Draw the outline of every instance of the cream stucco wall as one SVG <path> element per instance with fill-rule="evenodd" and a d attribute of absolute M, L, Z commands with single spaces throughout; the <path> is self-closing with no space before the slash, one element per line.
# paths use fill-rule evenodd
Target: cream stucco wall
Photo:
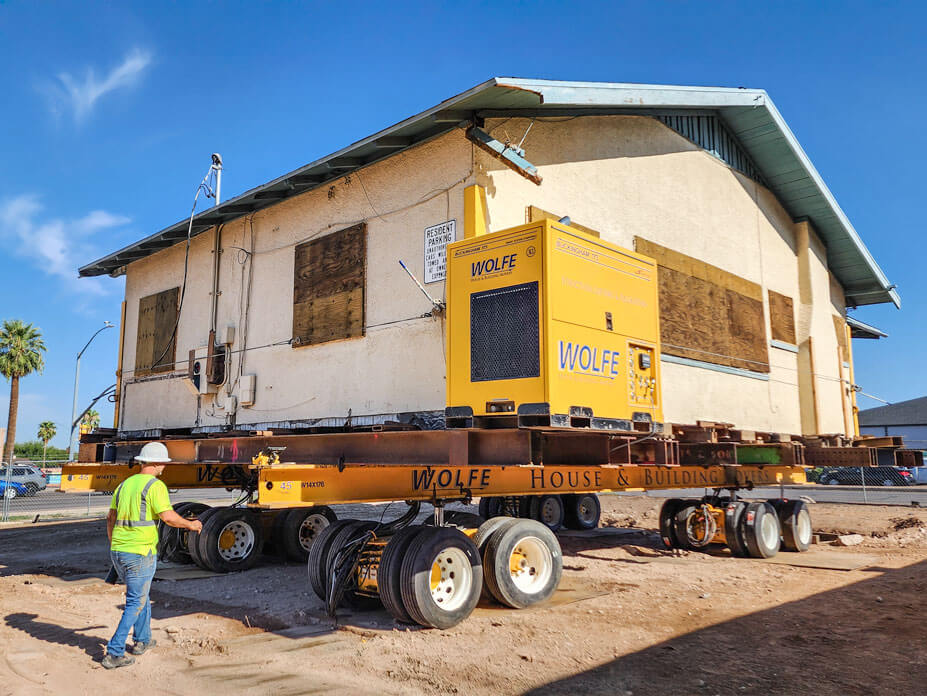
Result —
<path fill-rule="evenodd" d="M 536 186 L 482 152 L 477 153 L 478 181 L 487 188 L 490 230 L 496 230 L 525 222 L 525 206 L 534 205 L 599 231 L 608 240 L 630 248 L 636 235 L 712 264 L 762 286 L 768 333 L 770 337 L 767 289 L 792 297 L 798 314 L 800 287 L 796 225 L 769 190 L 731 168 L 653 118 L 636 116 L 536 120 L 523 144 L 529 160 L 538 167 L 544 183 Z M 734 423 L 741 427 L 767 431 L 799 433 L 803 432 L 799 395 L 799 354 L 770 346 L 768 381 L 671 363 L 663 363 L 664 418 L 669 422 L 692 422 L 699 419 Z M 810 298 L 815 311 L 807 332 L 829 357 L 836 348 L 831 316 L 843 297 L 833 293 L 823 254 L 815 257 Z M 821 432 L 844 432 L 844 417 L 834 359 L 816 366 L 816 394 Z M 524 119 L 487 121 L 486 128 L 498 139 L 518 142 L 531 121 Z"/>
<path fill-rule="evenodd" d="M 231 363 L 231 394 L 238 394 L 234 381 L 243 358 L 245 374 L 256 374 L 256 398 L 253 408 L 238 408 L 235 419 L 239 426 L 279 421 L 348 417 L 444 409 L 445 375 L 442 319 L 421 318 L 432 306 L 399 266 L 400 258 L 422 280 L 424 228 L 455 218 L 462 237 L 462 188 L 472 180 L 472 145 L 457 131 L 336 181 L 333 186 L 309 192 L 223 227 L 217 327 L 236 326 Z M 280 344 L 291 339 L 295 245 L 364 220 L 367 224 L 366 337 L 298 348 Z M 178 376 L 133 382 L 139 298 L 182 284 L 184 245 L 180 244 L 131 265 L 127 270 L 122 430 L 220 425 L 229 424 L 232 413 L 226 393 L 198 400 Z M 213 232 L 209 231 L 192 240 L 187 288 L 178 331 L 178 368 L 185 371 L 187 351 L 208 342 Z M 246 322 L 241 288 L 247 285 L 248 257 L 241 249 L 252 250 L 251 224 L 254 228 L 251 300 Z M 444 297 L 443 281 L 426 286 L 433 296 Z"/>
<path fill-rule="evenodd" d="M 822 432 L 844 431 L 837 360 L 818 359 L 820 353 L 837 350 L 831 314 L 842 312 L 842 292 L 828 272 L 822 248 L 802 258 L 799 230 L 771 192 L 728 167 L 653 118 L 633 116 L 537 120 L 524 142 L 528 159 L 538 166 L 544 183 L 537 187 L 470 144 L 459 130 L 366 168 L 326 188 L 304 194 L 254 214 L 253 284 L 247 323 L 247 351 L 233 355 L 231 372 L 238 375 L 240 355 L 244 355 L 244 373 L 257 375 L 257 398 L 253 408 L 239 408 L 234 416 L 239 426 L 272 422 L 433 410 L 444 407 L 445 373 L 442 320 L 416 318 L 431 306 L 398 266 L 402 258 L 421 279 L 423 275 L 423 228 L 456 218 L 459 238 L 463 235 L 463 186 L 476 182 L 486 187 L 490 230 L 524 224 L 526 206 L 534 205 L 600 231 L 608 240 L 629 248 L 638 235 L 736 274 L 764 287 L 788 295 L 794 299 L 797 319 L 814 342 L 816 406 Z M 366 337 L 304 348 L 276 345 L 291 338 L 294 246 L 298 243 L 361 221 L 368 222 Z M 768 381 L 671 363 L 663 363 L 664 418 L 669 421 L 717 420 L 759 430 L 797 433 L 804 431 L 799 384 L 801 354 L 770 347 Z M 227 424 L 231 415 L 224 398 L 196 400 L 179 378 L 132 384 L 139 298 L 181 284 L 183 244 L 128 266 L 124 395 L 121 430 Z M 209 323 L 212 232 L 193 239 L 187 290 L 178 336 L 178 358 L 185 360 L 188 349 L 205 344 Z M 234 247 L 251 250 L 251 218 L 233 221 L 223 229 L 218 327 L 233 323 L 237 329 L 235 352 L 243 347 L 242 270 L 248 256 Z M 488 121 L 485 128 L 502 140 L 520 141 L 529 120 Z M 443 282 L 428 287 L 435 296 L 443 296 Z"/>

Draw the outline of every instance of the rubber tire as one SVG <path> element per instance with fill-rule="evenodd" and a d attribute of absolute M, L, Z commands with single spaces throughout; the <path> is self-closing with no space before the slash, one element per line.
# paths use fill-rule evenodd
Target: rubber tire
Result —
<path fill-rule="evenodd" d="M 515 518 L 500 516 L 489 519 L 478 528 L 476 533 L 472 538 L 480 553 L 481 559 L 485 547 L 493 533 L 499 529 L 504 524 L 515 520 Z"/>
<path fill-rule="evenodd" d="M 26 491 L 25 495 L 28 497 L 33 497 L 38 493 L 38 487 L 35 483 L 29 482 L 25 484 Z"/>
<path fill-rule="evenodd" d="M 556 590 L 562 576 L 562 553 L 559 543 L 551 530 L 545 524 L 532 520 L 515 520 L 510 524 L 506 525 L 493 534 L 485 548 L 483 558 L 486 584 L 492 596 L 501 603 L 512 608 L 520 609 L 548 600 Z M 552 569 L 548 582 L 537 592 L 529 594 L 517 587 L 511 577 L 510 566 L 510 557 L 520 541 L 528 537 L 535 537 L 546 545 L 551 554 Z"/>
<path fill-rule="evenodd" d="M 365 520 L 354 520 L 352 524 L 346 525 L 335 534 L 329 546 L 325 564 L 326 572 L 323 580 L 325 594 L 322 601 L 327 601 L 329 587 L 328 582 L 331 577 L 338 551 L 349 541 L 378 526 L 378 522 Z M 352 589 L 348 589 L 343 593 L 341 601 L 348 607 L 356 609 L 363 609 L 374 608 L 379 604 L 379 600 L 365 595 L 359 595 Z"/>
<path fill-rule="evenodd" d="M 482 497 L 478 507 L 479 515 L 485 519 L 496 517 L 503 515 L 505 502 L 503 497 Z"/>
<path fill-rule="evenodd" d="M 180 529 L 169 526 L 160 519 L 156 520 L 156 528 L 158 536 L 158 540 L 156 551 L 159 560 L 165 562 L 175 562 L 178 555 L 176 551 L 173 553 L 169 553 L 169 547 L 173 546 L 174 536 L 178 537 L 176 541 L 180 544 L 179 535 Z M 190 504 L 189 502 L 180 502 L 171 506 L 174 512 L 182 516 L 183 512 Z"/>
<path fill-rule="evenodd" d="M 668 499 L 663 504 L 660 511 L 659 521 L 661 538 L 666 549 L 675 549 L 680 548 L 678 540 L 676 536 L 675 518 L 678 511 L 683 505 L 689 504 L 687 500 L 681 499 Z"/>
<path fill-rule="evenodd" d="M 563 526 L 565 513 L 564 503 L 560 495 L 552 494 L 536 496 L 531 497 L 529 518 L 540 522 L 549 528 L 552 532 L 556 532 Z M 552 500 L 559 506 L 559 509 L 554 509 L 554 518 L 548 522 L 541 519 L 541 513 L 543 506 Z"/>
<path fill-rule="evenodd" d="M 202 535 L 202 532 L 190 532 L 188 535 L 188 551 L 194 564 L 205 570 L 209 570 L 199 552 L 199 540 Z M 210 517 L 220 510 L 228 508 L 220 507 L 212 507 L 207 510 L 198 517 L 199 520 L 204 526 Z"/>
<path fill-rule="evenodd" d="M 757 558 L 769 558 L 776 555 L 780 547 L 781 539 L 781 527 L 778 516 L 773 506 L 764 501 L 759 501 L 748 504 L 741 521 L 741 526 L 745 543 L 749 552 L 750 557 Z M 765 543 L 760 532 L 762 528 L 763 519 L 767 516 L 772 516 L 779 530 L 776 536 L 775 548 L 768 547 Z"/>
<path fill-rule="evenodd" d="M 582 493 L 580 494 L 570 494 L 562 496 L 564 507 L 564 526 L 571 529 L 582 530 L 594 529 L 598 527 L 601 516 L 601 504 L 597 495 L 593 493 Z M 584 505 L 592 509 L 592 516 L 584 521 L 580 511 Z"/>
<path fill-rule="evenodd" d="M 441 629 L 450 628 L 458 624 L 469 616 L 478 603 L 483 583 L 483 570 L 477 547 L 471 539 L 459 530 L 445 527 L 429 528 L 414 538 L 405 554 L 400 573 L 400 585 L 404 607 L 412 619 L 421 625 Z M 469 593 L 457 609 L 450 611 L 442 609 L 432 598 L 430 585 L 432 566 L 439 553 L 450 546 L 460 549 L 470 562 L 471 582 Z"/>
<path fill-rule="evenodd" d="M 728 546 L 733 556 L 743 558 L 749 557 L 749 551 L 743 536 L 743 530 L 741 524 L 742 517 L 745 511 L 747 504 L 742 501 L 731 501 L 725 508 L 725 534 Z"/>
<path fill-rule="evenodd" d="M 196 540 L 198 554 L 206 569 L 216 572 L 232 572 L 246 570 L 254 566 L 259 559 L 262 552 L 263 542 L 263 529 L 259 516 L 245 509 L 239 508 L 227 507 L 220 508 L 203 523 L 203 529 Z M 222 558 L 218 550 L 219 536 L 222 528 L 236 520 L 241 520 L 250 526 L 254 537 L 250 553 L 241 559 L 229 560 Z"/>
<path fill-rule="evenodd" d="M 174 529 L 179 536 L 179 541 L 176 552 L 174 555 L 175 562 L 186 564 L 193 563 L 189 549 L 191 531 L 183 529 Z M 177 513 L 189 520 L 191 515 L 197 519 L 208 510 L 211 509 L 209 505 L 197 502 L 188 502 L 184 508 L 183 513 Z"/>
<path fill-rule="evenodd" d="M 420 525 L 413 525 L 401 529 L 390 538 L 382 554 L 378 571 L 378 586 L 381 602 L 388 612 L 398 621 L 409 624 L 416 623 L 405 608 L 402 597 L 401 586 L 401 568 L 406 552 L 415 537 L 426 528 Z"/>
<path fill-rule="evenodd" d="M 337 520 L 337 514 L 327 506 L 314 506 L 307 508 L 300 508 L 289 511 L 282 521 L 282 550 L 290 560 L 302 563 L 308 561 L 309 551 L 302 544 L 300 536 L 300 529 L 305 520 L 312 515 L 319 515 L 328 520 L 328 525 Z"/>
<path fill-rule="evenodd" d="M 803 500 L 790 500 L 784 502 L 778 511 L 782 534 L 782 545 L 785 550 L 793 552 L 806 552 L 810 547 L 813 535 L 813 528 L 811 527 L 810 512 Z M 807 516 L 809 528 L 812 533 L 804 540 L 799 538 L 799 519 L 803 516 Z"/>
<path fill-rule="evenodd" d="M 288 560 L 284 541 L 284 523 L 286 519 L 293 510 L 284 509 L 277 512 L 272 521 L 269 540 L 273 547 L 274 555 L 284 561 Z"/>
<path fill-rule="evenodd" d="M 354 519 L 343 519 L 332 523 L 322 531 L 310 550 L 309 556 L 307 560 L 309 582 L 313 591 L 320 600 L 326 601 L 325 583 L 328 552 L 335 535 L 346 525 L 358 521 Z"/>
<path fill-rule="evenodd" d="M 685 524 L 686 525 L 689 517 L 696 512 L 698 506 L 691 500 L 685 500 L 677 509 L 672 521 L 674 538 L 677 548 L 685 550 L 699 550 L 688 542 Z"/>

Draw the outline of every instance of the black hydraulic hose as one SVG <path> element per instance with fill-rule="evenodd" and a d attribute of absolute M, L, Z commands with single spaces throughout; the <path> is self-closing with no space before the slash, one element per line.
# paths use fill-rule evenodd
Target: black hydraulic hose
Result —
<path fill-rule="evenodd" d="M 410 503 L 406 512 L 399 517 L 385 524 L 380 523 L 372 530 L 366 531 L 362 536 L 348 542 L 336 552 L 332 570 L 331 585 L 326 608 L 329 616 L 334 616 L 340 602 L 355 575 L 361 554 L 366 547 L 368 542 L 378 537 L 388 536 L 405 527 L 415 520 L 419 513 L 421 504 L 418 500 Z"/>

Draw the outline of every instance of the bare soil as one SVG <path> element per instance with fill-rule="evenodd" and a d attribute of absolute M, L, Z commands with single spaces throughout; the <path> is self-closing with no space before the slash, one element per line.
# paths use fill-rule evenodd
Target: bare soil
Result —
<path fill-rule="evenodd" d="M 561 536 L 565 568 L 562 589 L 549 605 L 518 612 L 487 604 L 451 631 L 413 629 L 396 623 L 383 611 L 341 615 L 333 622 L 309 589 L 304 568 L 267 557 L 263 565 L 246 573 L 154 583 L 152 591 L 154 636 L 159 644 L 130 667 L 106 672 L 98 662 L 120 614 L 124 588 L 101 582 L 109 563 L 103 521 L 43 524 L 0 528 L 0 694 L 198 694 L 223 692 L 241 694 L 572 694 L 921 694 L 927 679 L 923 646 L 927 631 L 927 511 L 910 508 L 825 504 L 811 506 L 816 531 L 863 534 L 863 544 L 852 548 L 812 547 L 816 553 L 859 557 L 868 567 L 849 571 L 799 567 L 731 557 L 723 550 L 711 554 L 663 551 L 655 531 L 660 500 L 648 497 L 603 496 L 603 524 L 623 529 L 603 535 Z M 379 516 L 382 509 L 352 507 L 349 515 Z"/>

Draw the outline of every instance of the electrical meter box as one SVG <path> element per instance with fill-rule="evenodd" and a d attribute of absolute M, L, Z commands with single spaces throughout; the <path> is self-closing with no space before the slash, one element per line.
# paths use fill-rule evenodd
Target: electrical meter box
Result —
<path fill-rule="evenodd" d="M 658 274 L 655 261 L 555 221 L 545 220 L 452 243 L 447 247 L 448 359 L 446 422 L 449 428 L 500 425 L 576 427 L 622 431 L 646 430 L 662 420 L 659 354 Z"/>

